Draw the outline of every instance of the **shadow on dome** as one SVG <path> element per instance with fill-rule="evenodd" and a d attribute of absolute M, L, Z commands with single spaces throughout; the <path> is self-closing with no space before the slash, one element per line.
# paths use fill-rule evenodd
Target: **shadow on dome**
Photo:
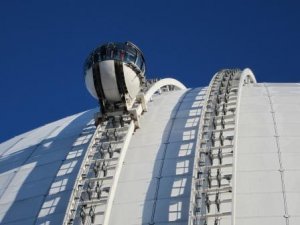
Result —
<path fill-rule="evenodd" d="M 0 223 L 4 225 L 9 224 L 13 225 L 52 224 L 61 224 L 63 220 L 68 203 L 82 160 L 95 130 L 93 118 L 94 110 L 90 110 L 85 112 L 74 115 L 36 129 L 14 138 L 14 141 L 8 141 L 0 145 L 0 149 L 5 146 L 0 152 Z"/>
<path fill-rule="evenodd" d="M 143 207 L 143 211 L 142 224 L 165 224 L 173 222 L 177 224 L 187 224 L 189 213 L 190 195 L 196 144 L 198 135 L 199 123 L 205 96 L 206 88 L 189 89 L 180 99 L 172 111 L 171 116 L 165 129 L 163 134 L 153 169 L 151 183 L 149 184 Z"/>

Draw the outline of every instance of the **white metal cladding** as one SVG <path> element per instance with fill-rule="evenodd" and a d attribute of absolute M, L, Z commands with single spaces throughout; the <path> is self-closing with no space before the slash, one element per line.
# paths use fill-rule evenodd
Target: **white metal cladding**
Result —
<path fill-rule="evenodd" d="M 238 116 L 240 97 L 240 92 L 243 86 L 256 82 L 253 74 L 250 69 L 240 70 L 235 69 L 231 70 L 220 70 L 215 76 L 210 83 L 205 99 L 203 110 L 203 114 L 201 116 L 199 134 L 195 156 L 192 184 L 192 191 L 190 205 L 190 209 L 189 224 L 199 225 L 234 224 L 235 199 L 234 195 L 235 185 L 236 143 L 236 131 L 235 126 L 238 122 Z"/>
<path fill-rule="evenodd" d="M 300 202 L 300 138 L 300 86 L 297 84 L 256 84 L 256 85 L 243 88 L 241 99 L 239 117 L 237 147 L 237 170 L 236 193 L 236 224 L 252 225 L 253 224 L 268 224 L 281 225 L 283 224 L 296 225 L 300 224 L 300 210 L 299 206 Z"/>
<path fill-rule="evenodd" d="M 96 110 L 90 110 L 90 111 L 75 115 L 47 125 L 32 131 L 16 137 L 0 145 L 0 216 L 0 223 L 5 225 L 8 224 L 61 224 L 64 218 L 71 194 L 78 177 L 78 171 L 82 169 L 82 163 L 87 153 L 87 149 L 91 139 L 95 132 L 94 122 L 92 118 Z M 156 85 L 152 86 L 147 93 L 149 100 L 155 92 L 159 91 L 162 86 L 169 85 L 179 88 L 186 88 L 179 82 L 172 79 L 165 79 L 158 81 Z"/>
<path fill-rule="evenodd" d="M 110 219 L 112 205 L 115 198 L 115 191 L 119 181 L 120 173 L 123 167 L 124 160 L 134 129 L 140 127 L 140 118 L 143 110 L 147 110 L 147 104 L 149 100 L 155 92 L 160 93 L 175 89 L 185 88 L 181 83 L 173 79 L 163 79 L 151 85 L 145 94 L 141 94 L 138 100 L 130 111 L 130 115 L 126 113 L 119 116 L 108 116 L 106 120 L 102 121 L 97 128 L 87 150 L 80 170 L 77 176 L 76 182 L 69 202 L 63 224 L 71 225 L 82 224 L 108 224 Z M 145 95 L 149 97 L 147 99 Z"/>
<path fill-rule="evenodd" d="M 194 155 L 198 133 L 199 121 L 206 89 L 197 88 L 189 90 L 170 92 L 155 96 L 148 106 L 148 111 L 141 119 L 141 129 L 137 130 L 133 136 L 127 152 L 117 188 L 110 218 L 110 224 L 166 224 L 170 223 L 183 224 L 187 224 L 189 211 L 189 206 Z"/>
<path fill-rule="evenodd" d="M 90 140 L 93 135 L 95 130 L 92 118 L 96 110 L 90 110 L 55 122 L 18 136 L 0 145 L 0 225 L 7 225 L 59 224 L 62 222 L 69 199 L 82 159 Z"/>
<path fill-rule="evenodd" d="M 260 224 L 269 225 L 285 224 L 294 225 L 300 224 L 300 181 L 300 143 L 300 84 L 248 84 L 256 81 L 252 73 L 247 69 L 242 72 L 237 106 L 235 128 L 235 158 L 233 196 L 234 200 L 233 213 L 233 224 L 240 225 Z M 192 185 L 192 172 L 197 142 L 203 141 L 199 136 L 200 117 L 202 113 L 207 88 L 197 89 L 165 92 L 153 96 L 153 101 L 148 102 L 148 110 L 140 120 L 140 129 L 136 130 L 129 145 L 115 190 L 109 217 L 106 221 L 110 224 L 188 224 L 189 208 Z M 95 109 L 63 119 L 26 133 L 0 144 L 0 225 L 10 225 L 61 224 L 85 153 L 95 131 L 92 119 Z M 162 81 L 148 91 L 147 100 L 164 85 Z M 217 221 L 219 225 L 227 224 L 225 219 Z M 213 224 L 214 220 L 209 221 Z"/>
<path fill-rule="evenodd" d="M 114 64 L 114 60 L 109 60 L 105 61 L 99 62 L 99 65 L 101 77 L 102 86 L 104 94 L 104 95 L 108 101 L 120 101 L 121 99 L 121 97 L 118 88 L 116 74 Z"/>

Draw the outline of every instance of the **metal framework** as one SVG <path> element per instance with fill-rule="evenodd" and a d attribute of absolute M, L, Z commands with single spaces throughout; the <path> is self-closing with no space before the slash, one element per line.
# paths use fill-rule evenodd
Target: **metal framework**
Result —
<path fill-rule="evenodd" d="M 132 135 L 135 129 L 139 127 L 139 119 L 143 111 L 147 111 L 147 103 L 156 92 L 167 91 L 178 89 L 185 89 L 184 85 L 178 81 L 173 79 L 167 78 L 158 81 L 152 84 L 145 92 L 140 94 L 131 110 L 127 113 L 123 114 L 117 113 L 108 114 L 104 116 L 106 120 L 99 124 L 91 141 L 81 165 L 67 209 L 63 224 L 66 225 L 78 225 L 103 224 L 105 225 L 109 223 L 110 215 L 116 189 L 127 149 Z"/>
<path fill-rule="evenodd" d="M 238 108 L 240 97 L 240 93 L 243 86 L 256 82 L 255 78 L 250 69 L 240 70 L 235 69 L 231 70 L 222 70 L 215 75 L 210 83 L 207 93 L 203 111 L 200 122 L 199 135 L 194 164 L 190 209 L 189 225 L 216 225 L 220 224 L 220 220 L 227 220 L 229 224 L 234 224 L 234 198 L 236 154 L 236 140 L 237 130 L 236 126 L 238 119 Z"/>
<path fill-rule="evenodd" d="M 243 86 L 256 82 L 254 75 L 248 68 L 243 71 L 237 70 L 222 70 L 215 75 L 209 85 L 205 100 L 203 112 L 201 116 L 197 146 L 194 163 L 190 210 L 189 224 L 202 225 L 219 224 L 222 219 L 230 220 L 234 225 L 234 196 L 236 140 L 237 130 L 236 126 L 238 118 L 237 114 L 241 90 Z M 184 85 L 176 80 L 168 78 L 155 82 L 143 93 L 136 97 L 136 102 L 128 113 L 122 114 L 115 113 L 110 115 L 105 115 L 106 120 L 98 126 L 82 163 L 67 210 L 64 221 L 64 225 L 73 225 L 108 224 L 116 188 L 126 152 L 132 135 L 135 129 L 139 127 L 139 120 L 143 111 L 147 111 L 147 102 L 151 100 L 152 95 L 157 92 L 179 89 L 185 89 Z"/>

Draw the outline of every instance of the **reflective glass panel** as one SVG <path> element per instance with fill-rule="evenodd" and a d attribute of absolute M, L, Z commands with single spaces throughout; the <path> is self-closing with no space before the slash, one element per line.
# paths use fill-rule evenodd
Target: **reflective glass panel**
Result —
<path fill-rule="evenodd" d="M 137 57 L 136 65 L 141 69 L 142 63 L 141 57 L 139 54 Z"/>

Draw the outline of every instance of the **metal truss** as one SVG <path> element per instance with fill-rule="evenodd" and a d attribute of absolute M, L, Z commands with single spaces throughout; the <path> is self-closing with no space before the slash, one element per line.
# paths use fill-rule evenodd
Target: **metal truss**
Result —
<path fill-rule="evenodd" d="M 249 69 L 241 70 L 234 69 L 230 70 L 223 70 L 217 73 L 213 78 L 209 86 L 204 107 L 204 111 L 201 117 L 200 124 L 200 129 L 194 165 L 189 222 L 190 225 L 216 225 L 220 224 L 221 220 L 227 221 L 227 224 L 234 224 L 234 210 L 235 154 L 236 150 L 235 145 L 237 133 L 238 107 L 240 93 L 243 86 L 252 83 L 256 83 L 254 76 Z"/>
<path fill-rule="evenodd" d="M 132 108 L 126 112 L 114 112 L 105 115 L 101 118 L 97 128 L 87 150 L 84 158 L 74 186 L 66 212 L 63 225 L 75 225 L 108 224 L 115 193 L 126 153 L 131 137 L 135 130 L 140 127 L 139 119 L 144 111 L 147 111 L 147 102 L 151 99 L 153 94 L 178 89 L 186 89 L 185 86 L 178 81 L 173 79 L 167 78 L 155 82 L 143 93 L 138 96 Z"/>

